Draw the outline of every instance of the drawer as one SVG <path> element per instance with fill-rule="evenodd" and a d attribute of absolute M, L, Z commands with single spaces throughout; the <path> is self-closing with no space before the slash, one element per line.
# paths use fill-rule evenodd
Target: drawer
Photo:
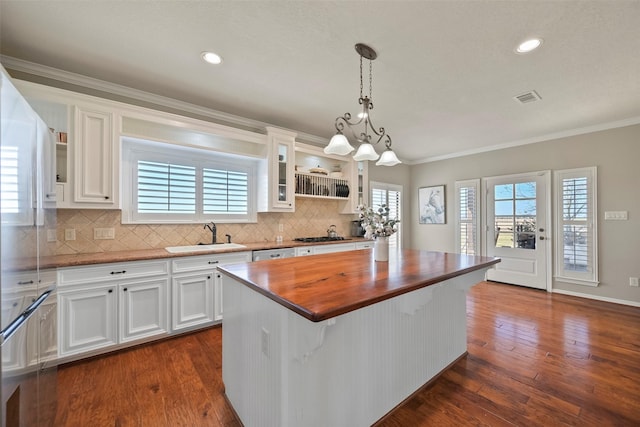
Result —
<path fill-rule="evenodd" d="M 169 262 L 165 260 L 145 261 L 105 264 L 99 264 L 90 266 L 74 267 L 67 267 L 58 269 L 58 286 L 63 286 L 83 284 L 84 285 L 99 282 L 118 280 L 128 280 L 134 278 L 144 278 L 152 276 L 169 275 Z"/>
<path fill-rule="evenodd" d="M 38 277 L 36 271 L 24 271 L 26 272 L 3 274 L 3 290 L 8 291 L 23 289 L 36 289 L 38 286 L 37 280 Z M 56 270 L 42 270 L 40 273 L 40 285 L 41 289 L 45 285 L 53 284 L 56 280 Z"/>
<path fill-rule="evenodd" d="M 369 241 L 365 242 L 357 242 L 356 245 L 356 249 L 372 249 L 374 246 L 374 242 L 372 241 Z"/>
<path fill-rule="evenodd" d="M 237 253 L 215 254 L 186 257 L 175 258 L 171 261 L 173 273 L 177 273 L 202 270 L 210 270 L 220 265 L 235 263 L 251 262 L 252 252 L 235 252 Z"/>
<path fill-rule="evenodd" d="M 314 254 L 322 254 L 340 252 L 354 250 L 356 249 L 355 243 L 346 243 L 342 244 L 331 244 L 315 246 L 314 249 Z"/>
<path fill-rule="evenodd" d="M 307 246 L 303 247 L 299 247 L 295 248 L 295 255 L 296 257 L 300 256 L 304 256 L 313 255 L 314 253 L 313 246 Z"/>

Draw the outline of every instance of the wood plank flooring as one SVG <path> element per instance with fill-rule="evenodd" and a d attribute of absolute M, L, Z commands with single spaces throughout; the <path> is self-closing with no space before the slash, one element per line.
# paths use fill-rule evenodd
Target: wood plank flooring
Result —
<path fill-rule="evenodd" d="M 380 426 L 640 426 L 640 309 L 489 282 L 484 282 L 472 288 L 467 299 L 468 335 L 468 355 L 460 360 L 428 387 L 418 393 L 383 421 Z M 223 396 L 221 373 L 221 327 L 207 330 L 109 355 L 60 367 L 58 375 L 58 409 L 55 426 L 151 426 L 240 426 Z"/>

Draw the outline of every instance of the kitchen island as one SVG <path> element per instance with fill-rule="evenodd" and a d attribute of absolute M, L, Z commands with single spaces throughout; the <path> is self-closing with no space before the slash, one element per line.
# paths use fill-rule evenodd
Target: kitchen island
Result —
<path fill-rule="evenodd" d="M 484 278 L 484 272 L 500 259 L 447 253 L 405 250 L 390 253 L 389 262 L 375 262 L 371 249 L 333 254 L 231 265 L 218 268 L 223 275 L 224 298 L 223 345 L 223 377 L 226 395 L 244 426 L 367 426 L 373 424 L 466 353 L 466 291 Z"/>

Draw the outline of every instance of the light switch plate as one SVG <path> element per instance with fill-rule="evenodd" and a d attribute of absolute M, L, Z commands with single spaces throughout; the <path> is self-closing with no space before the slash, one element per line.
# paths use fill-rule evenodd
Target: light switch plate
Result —
<path fill-rule="evenodd" d="M 628 220 L 628 212 L 626 211 L 606 211 L 605 214 L 605 220 Z"/>

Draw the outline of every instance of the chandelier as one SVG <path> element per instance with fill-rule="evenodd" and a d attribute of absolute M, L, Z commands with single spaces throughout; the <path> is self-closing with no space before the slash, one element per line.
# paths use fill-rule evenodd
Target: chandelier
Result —
<path fill-rule="evenodd" d="M 337 132 L 331 139 L 328 146 L 323 149 L 326 154 L 346 155 L 355 150 L 344 134 L 345 127 L 349 129 L 354 139 L 360 144 L 356 153 L 353 157 L 355 161 L 378 160 L 375 165 L 392 166 L 401 163 L 391 148 L 391 138 L 382 126 L 376 130 L 371 121 L 371 112 L 373 108 L 372 95 L 372 62 L 378 56 L 374 49 L 364 44 L 358 43 L 354 47 L 360 58 L 360 92 L 359 103 L 362 107 L 362 111 L 358 115 L 358 121 L 351 122 L 351 114 L 347 112 L 342 116 L 336 118 L 335 125 Z M 363 58 L 369 59 L 369 95 L 363 95 Z M 384 141 L 385 149 L 382 155 L 378 155 L 374 148 L 373 144 L 377 144 Z M 372 133 L 377 139 L 372 144 Z M 362 124 L 362 129 L 355 129 Z"/>

